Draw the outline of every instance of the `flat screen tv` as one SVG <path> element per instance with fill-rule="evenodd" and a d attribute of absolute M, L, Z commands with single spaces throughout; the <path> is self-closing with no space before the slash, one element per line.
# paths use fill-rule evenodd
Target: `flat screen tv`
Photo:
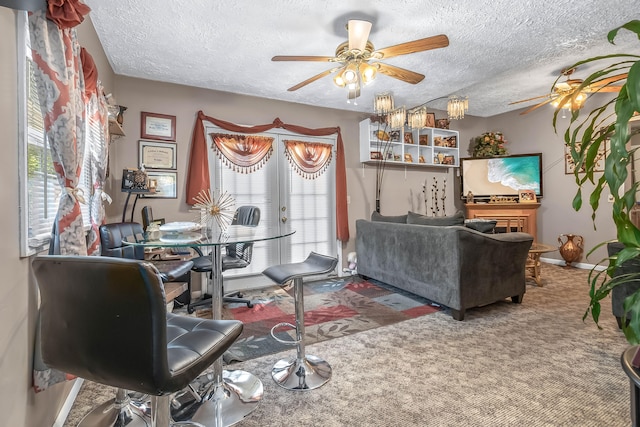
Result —
<path fill-rule="evenodd" d="M 486 200 L 493 196 L 518 197 L 519 190 L 534 190 L 538 199 L 543 197 L 542 153 L 535 153 L 485 158 L 461 158 L 460 164 L 461 170 L 462 192 L 461 197 L 465 198 L 469 191 L 473 194 L 474 199 Z"/>

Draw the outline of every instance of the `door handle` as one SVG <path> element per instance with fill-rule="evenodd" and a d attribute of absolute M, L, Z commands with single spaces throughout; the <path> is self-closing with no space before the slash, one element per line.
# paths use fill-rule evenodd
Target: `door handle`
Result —
<path fill-rule="evenodd" d="M 288 219 L 286 219 L 288 218 L 283 216 L 281 219 L 282 223 L 286 223 Z"/>

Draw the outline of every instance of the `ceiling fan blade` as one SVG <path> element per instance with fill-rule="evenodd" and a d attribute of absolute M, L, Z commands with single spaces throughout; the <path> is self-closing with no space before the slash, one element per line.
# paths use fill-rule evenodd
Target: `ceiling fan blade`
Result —
<path fill-rule="evenodd" d="M 360 20 L 349 20 L 347 25 L 348 33 L 348 46 L 349 50 L 358 50 L 364 52 L 369 35 L 371 30 L 372 24 L 371 22 Z"/>
<path fill-rule="evenodd" d="M 421 74 L 408 70 L 387 64 L 381 63 L 374 63 L 371 65 L 377 66 L 379 72 L 386 75 L 412 84 L 416 84 L 423 80 L 425 76 Z"/>
<path fill-rule="evenodd" d="M 319 56 L 274 56 L 271 61 L 305 61 L 326 62 L 331 62 L 335 57 Z"/>
<path fill-rule="evenodd" d="M 605 85 L 622 80 L 627 78 L 628 74 L 627 73 L 623 73 L 618 75 L 613 76 L 600 80 L 599 80 L 592 85 L 599 85 L 597 86 Z"/>
<path fill-rule="evenodd" d="M 327 70 L 312 77 L 288 89 L 288 91 L 294 91 L 299 89 L 319 79 L 329 75 L 333 72 L 337 70 L 335 68 L 333 69 Z"/>
<path fill-rule="evenodd" d="M 619 92 L 621 88 L 621 86 L 590 86 L 588 90 L 585 91 L 589 93 L 600 92 Z"/>
<path fill-rule="evenodd" d="M 516 101 L 510 103 L 507 105 L 511 105 L 526 102 L 547 97 L 549 97 L 549 95 L 541 95 L 543 96 L 539 96 L 527 99 Z"/>
<path fill-rule="evenodd" d="M 449 45 L 449 38 L 445 35 L 442 34 L 409 42 L 403 43 L 377 50 L 375 53 L 381 55 L 380 58 L 389 58 L 397 56 L 439 48 L 445 47 Z"/>
<path fill-rule="evenodd" d="M 553 100 L 551 98 L 535 105 L 520 113 L 520 115 L 523 115 L 535 110 L 536 109 L 549 103 Z"/>

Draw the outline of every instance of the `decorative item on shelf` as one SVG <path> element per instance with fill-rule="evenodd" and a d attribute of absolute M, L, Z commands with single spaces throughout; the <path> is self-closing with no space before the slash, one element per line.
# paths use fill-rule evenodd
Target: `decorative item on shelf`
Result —
<path fill-rule="evenodd" d="M 536 194 L 534 190 L 519 190 L 519 203 L 536 203 L 537 199 Z"/>
<path fill-rule="evenodd" d="M 517 199 L 516 197 L 504 196 L 500 196 L 492 195 L 491 197 L 490 195 L 489 203 L 498 204 L 508 204 L 517 203 Z"/>
<path fill-rule="evenodd" d="M 458 120 L 464 118 L 465 113 L 468 109 L 468 97 L 464 97 L 453 95 L 448 98 L 447 107 L 448 119 Z"/>
<path fill-rule="evenodd" d="M 427 146 L 429 145 L 428 136 L 428 135 L 424 134 L 426 135 L 419 135 L 419 145 Z"/>
<path fill-rule="evenodd" d="M 426 163 L 426 161 L 423 155 L 419 155 L 418 160 L 419 163 L 424 163 L 422 164 Z"/>
<path fill-rule="evenodd" d="M 404 156 L 404 161 L 410 163 L 414 162 L 413 161 L 412 155 L 408 153 L 405 153 Z"/>
<path fill-rule="evenodd" d="M 400 130 L 391 130 L 389 133 L 389 140 L 392 142 L 400 142 L 400 134 L 401 134 Z"/>
<path fill-rule="evenodd" d="M 451 155 L 444 155 L 441 164 L 446 165 L 454 165 L 455 163 L 455 157 Z"/>
<path fill-rule="evenodd" d="M 565 267 L 572 267 L 571 263 L 575 262 L 579 260 L 582 254 L 583 250 L 583 237 L 579 235 L 569 234 L 561 234 L 558 238 L 559 247 L 559 251 L 566 264 Z M 562 237 L 564 237 L 567 239 L 563 242 Z"/>
<path fill-rule="evenodd" d="M 412 144 L 414 143 L 413 136 L 411 132 L 405 132 L 404 137 L 404 143 L 407 144 Z"/>
<path fill-rule="evenodd" d="M 507 142 L 502 133 L 500 132 L 486 132 L 475 138 L 473 143 L 470 147 L 470 150 L 473 157 L 489 157 L 503 155 L 508 155 L 507 151 L 504 146 Z"/>
<path fill-rule="evenodd" d="M 228 226 L 231 222 L 235 211 L 233 208 L 235 204 L 235 199 L 229 195 L 226 191 L 217 196 L 211 194 L 210 190 L 201 190 L 194 199 L 196 202 L 192 208 L 199 209 L 201 214 L 198 220 L 202 226 L 206 226 L 212 228 L 216 225 L 220 231 L 225 231 Z"/>
<path fill-rule="evenodd" d="M 474 196 L 472 192 L 473 191 L 468 191 L 467 195 L 466 196 L 466 203 L 474 203 Z"/>
<path fill-rule="evenodd" d="M 390 134 L 384 130 L 379 129 L 374 131 L 373 132 L 374 137 L 380 141 L 384 141 L 385 142 L 390 141 Z"/>
<path fill-rule="evenodd" d="M 437 119 L 435 122 L 435 126 L 436 128 L 448 130 L 449 128 L 450 123 L 449 119 L 444 118 L 442 119 Z"/>

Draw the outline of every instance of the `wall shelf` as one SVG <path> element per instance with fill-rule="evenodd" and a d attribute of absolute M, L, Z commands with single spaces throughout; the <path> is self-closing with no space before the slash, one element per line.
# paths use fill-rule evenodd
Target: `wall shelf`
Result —
<path fill-rule="evenodd" d="M 125 136 L 125 134 L 121 125 L 114 119 L 110 118 L 109 121 L 109 132 L 111 136 Z"/>
<path fill-rule="evenodd" d="M 408 128 L 392 130 L 386 125 L 373 122 L 369 118 L 360 122 L 360 161 L 369 164 L 375 164 L 386 159 L 386 165 L 420 166 L 425 167 L 459 167 L 459 133 L 453 130 L 434 128 L 412 129 Z"/>

